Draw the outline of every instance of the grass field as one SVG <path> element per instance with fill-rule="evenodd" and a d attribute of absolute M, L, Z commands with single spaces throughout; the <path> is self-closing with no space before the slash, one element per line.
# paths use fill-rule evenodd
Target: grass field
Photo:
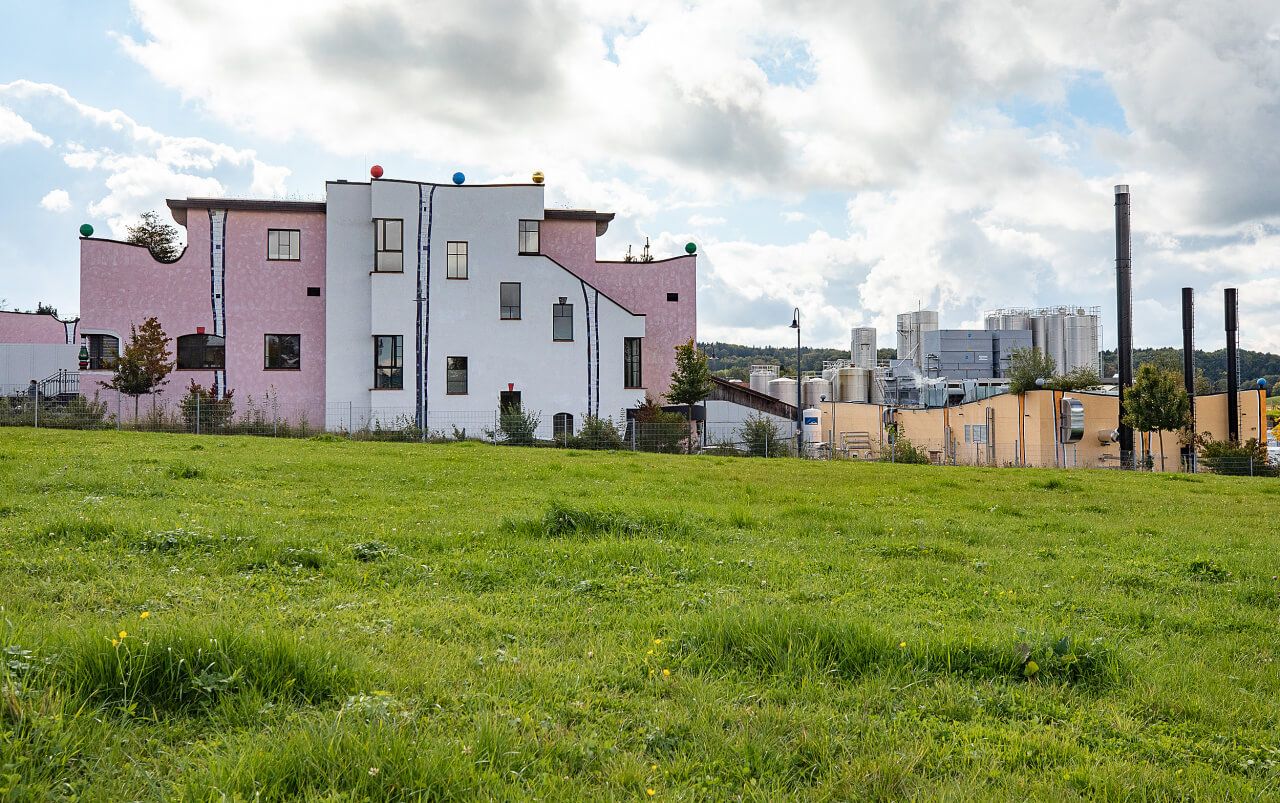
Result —
<path fill-rule="evenodd" d="M 1280 579 L 1280 481 L 1197 475 L 978 469 L 514 449 L 468 443 L 440 446 L 4 429 L 0 434 L 0 582 L 6 655 L 0 674 L 0 800 L 913 800 L 1254 800 L 1280 797 Z"/>

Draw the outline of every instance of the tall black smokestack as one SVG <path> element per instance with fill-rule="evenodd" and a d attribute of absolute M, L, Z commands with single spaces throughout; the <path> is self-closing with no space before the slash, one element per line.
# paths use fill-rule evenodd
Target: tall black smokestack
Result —
<path fill-rule="evenodd" d="M 1132 362 L 1132 303 L 1131 276 L 1130 209 L 1129 185 L 1115 185 L 1116 265 L 1117 308 L 1118 320 L 1118 340 L 1117 351 L 1120 395 L 1118 432 L 1121 455 L 1127 453 L 1132 457 L 1134 450 L 1134 434 L 1132 428 L 1122 423 L 1125 413 L 1123 391 L 1132 386 L 1133 379 Z"/>
<path fill-rule="evenodd" d="M 1238 367 L 1238 306 L 1237 289 L 1228 287 L 1224 292 L 1227 363 L 1228 423 L 1228 438 L 1233 442 L 1239 442 L 1238 387 L 1239 382 Z"/>
<path fill-rule="evenodd" d="M 1183 347 L 1183 366 L 1185 390 L 1189 398 L 1190 406 L 1189 413 L 1192 431 L 1195 432 L 1195 379 L 1194 356 L 1194 297 L 1193 288 L 1183 287 L 1182 293 Z M 1183 456 L 1186 465 L 1191 466 L 1190 461 L 1194 452 L 1194 447 L 1189 445 L 1183 447 Z"/>

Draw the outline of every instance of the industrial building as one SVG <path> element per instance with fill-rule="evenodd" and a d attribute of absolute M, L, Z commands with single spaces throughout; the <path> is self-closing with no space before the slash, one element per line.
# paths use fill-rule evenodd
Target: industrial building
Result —
<path fill-rule="evenodd" d="M 1039 349 L 1043 354 L 1053 359 L 1058 372 L 1064 374 L 1079 368 L 1087 368 L 1100 373 L 1100 319 L 1101 311 L 1099 307 L 1058 306 L 1031 309 L 1021 308 L 1006 308 L 985 313 L 985 329 L 992 332 L 1023 331 L 1030 332 L 1030 347 Z"/>

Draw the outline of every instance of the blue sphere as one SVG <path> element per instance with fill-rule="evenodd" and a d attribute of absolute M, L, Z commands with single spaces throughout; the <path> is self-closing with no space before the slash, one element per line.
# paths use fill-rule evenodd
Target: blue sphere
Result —
<path fill-rule="evenodd" d="M 1259 388 L 1265 388 L 1267 385 L 1267 381 L 1264 377 L 1257 380 L 1257 384 Z"/>
<path fill-rule="evenodd" d="M 453 182 L 458 185 L 464 184 L 465 179 L 465 175 L 461 172 L 455 172 L 452 177 Z"/>

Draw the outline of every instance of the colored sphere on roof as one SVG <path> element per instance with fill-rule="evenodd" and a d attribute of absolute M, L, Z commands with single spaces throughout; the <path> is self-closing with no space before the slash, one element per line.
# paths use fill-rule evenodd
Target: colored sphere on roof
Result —
<path fill-rule="evenodd" d="M 465 175 L 461 172 L 455 172 L 452 177 L 453 182 L 458 185 L 464 184 L 465 179 Z"/>
<path fill-rule="evenodd" d="M 79 231 L 81 236 L 87 238 L 92 236 L 94 231 L 93 227 L 87 223 L 80 226 Z"/>
<path fill-rule="evenodd" d="M 690 242 L 686 244 L 685 249 L 686 253 L 690 254 L 694 254 L 697 249 L 696 243 Z"/>
<path fill-rule="evenodd" d="M 542 184 L 544 181 L 544 174 L 540 171 L 535 171 L 532 175 L 532 179 L 533 183 L 538 184 Z"/>
<path fill-rule="evenodd" d="M 375 165 L 371 167 L 370 172 L 371 176 L 375 179 L 382 178 L 384 171 L 381 165 Z"/>
<path fill-rule="evenodd" d="M 1267 381 L 1264 377 L 1257 380 L 1257 384 L 1259 388 L 1265 388 L 1267 385 Z"/>

